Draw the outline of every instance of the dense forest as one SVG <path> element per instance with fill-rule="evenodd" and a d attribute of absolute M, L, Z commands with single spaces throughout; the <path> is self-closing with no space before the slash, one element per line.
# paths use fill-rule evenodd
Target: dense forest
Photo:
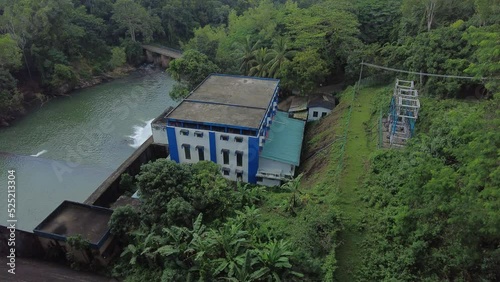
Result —
<path fill-rule="evenodd" d="M 281 78 L 283 88 L 308 93 L 321 83 L 344 80 L 351 83 L 356 77 L 361 60 L 422 72 L 446 74 L 470 74 L 479 80 L 466 82 L 433 79 L 423 80 L 423 85 L 430 94 L 446 97 L 465 95 L 478 85 L 487 85 L 483 92 L 494 90 L 497 82 L 480 78 L 495 76 L 499 67 L 489 63 L 497 61 L 499 7 L 497 0 L 382 0 L 334 1 L 308 0 L 295 1 L 219 0 L 204 1 L 198 0 L 171 1 L 151 0 L 34 0 L 4 1 L 0 2 L 0 78 L 1 83 L 0 116 L 4 122 L 10 115 L 24 111 L 22 106 L 34 101 L 46 101 L 49 97 L 64 93 L 126 63 L 135 64 L 141 61 L 142 53 L 139 43 L 154 42 L 195 52 L 186 66 L 178 66 L 177 71 L 193 72 L 195 68 L 198 75 L 190 73 L 188 79 L 176 87 L 174 96 L 180 96 L 209 71 Z M 200 66 L 204 60 L 214 63 L 213 67 Z"/>
<path fill-rule="evenodd" d="M 127 64 L 136 65 L 142 61 L 141 43 L 154 43 L 183 49 L 183 57 L 172 62 L 168 71 L 178 83 L 170 94 L 177 99 L 182 98 L 208 74 L 214 72 L 279 78 L 284 92 L 307 95 L 322 85 L 338 83 L 353 84 L 359 80 L 361 61 L 414 72 L 473 77 L 466 79 L 399 74 L 399 78 L 415 80 L 422 96 L 422 113 L 417 124 L 417 134 L 404 150 L 371 150 L 357 181 L 361 201 L 368 213 L 357 223 L 336 199 L 337 182 L 318 183 L 313 180 L 324 176 L 309 170 L 284 186 L 268 189 L 231 183 L 222 178 L 213 164 L 179 165 L 163 160 L 145 166 L 135 179 L 123 177 L 123 185 L 140 190 L 144 203 L 139 209 L 121 208 L 114 213 L 111 225 L 112 231 L 120 240 L 124 250 L 111 273 L 131 281 L 305 281 L 351 281 L 496 281 L 500 280 L 500 169 L 500 0 L 237 0 L 26 0 L 4 1 L 0 4 L 0 120 L 7 121 L 33 102 L 42 101 Z M 346 280 L 344 255 L 335 252 L 345 243 L 350 225 L 357 226 L 355 232 L 366 234 L 351 256 L 356 257 Z M 365 67 L 361 78 L 388 85 L 395 79 L 396 73 Z M 389 107 L 390 87 L 378 98 L 370 115 Z M 341 116 L 359 105 L 346 103 L 351 87 L 342 94 L 337 113 Z M 334 168 L 324 175 L 345 175 L 332 158 L 323 160 Z M 338 128 L 325 128 L 308 141 L 308 146 Z M 311 125 L 312 131 L 322 127 L 321 123 Z"/>

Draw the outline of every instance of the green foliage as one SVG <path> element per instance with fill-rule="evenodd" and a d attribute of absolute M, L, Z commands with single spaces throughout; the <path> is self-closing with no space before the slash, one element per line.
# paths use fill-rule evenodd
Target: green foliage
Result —
<path fill-rule="evenodd" d="M 72 67 L 62 64 L 55 64 L 54 67 L 51 84 L 54 88 L 57 88 L 62 86 L 66 84 L 71 84 L 75 82 L 76 80 L 76 75 L 73 70 Z"/>
<path fill-rule="evenodd" d="M 144 213 L 147 219 L 151 222 L 160 223 L 167 226 L 175 224 L 181 226 L 187 226 L 198 213 L 202 212 L 206 214 L 206 219 L 210 221 L 216 219 L 237 207 L 238 203 L 237 198 L 237 193 L 229 185 L 227 181 L 220 173 L 219 168 L 216 164 L 206 161 L 191 165 L 183 164 L 179 165 L 174 162 L 163 160 L 160 160 L 143 166 L 141 172 L 136 178 L 144 204 Z"/>
<path fill-rule="evenodd" d="M 267 235 L 256 231 L 259 225 L 260 211 L 253 206 L 243 206 L 259 200 L 250 191 L 256 189 L 245 185 L 237 185 L 236 191 L 221 174 L 218 166 L 210 162 L 200 162 L 196 164 L 180 164 L 162 159 L 155 162 L 144 165 L 137 177 L 137 182 L 141 190 L 140 218 L 138 213 L 129 206 L 119 208 L 115 210 L 110 221 L 111 232 L 120 240 L 125 247 L 113 271 L 114 275 L 125 277 L 127 281 L 136 281 L 147 269 L 151 272 L 146 276 L 152 279 L 183 280 L 213 281 L 219 279 L 238 281 L 243 278 L 247 281 L 281 280 L 287 277 L 301 277 L 302 275 L 292 270 L 292 260 L 294 256 L 290 243 L 285 240 L 273 240 Z M 204 225 L 209 224 L 210 228 Z"/>
<path fill-rule="evenodd" d="M 247 75 L 252 67 L 252 62 L 255 58 L 255 54 L 260 44 L 260 39 L 255 42 L 252 41 L 250 36 L 247 36 L 243 42 L 236 42 L 232 44 L 235 49 L 233 52 L 233 54 L 237 59 L 240 63 L 240 67 L 239 70 L 243 73 Z"/>
<path fill-rule="evenodd" d="M 289 46 L 285 38 L 280 37 L 274 40 L 272 48 L 268 54 L 270 58 L 268 65 L 268 72 L 270 77 L 276 78 L 280 77 L 286 63 L 290 61 L 291 58 L 295 55 L 296 51 L 289 50 Z"/>
<path fill-rule="evenodd" d="M 463 75 L 465 71 L 469 66 L 468 58 L 472 55 L 471 48 L 467 41 L 462 38 L 465 27 L 463 23 L 459 23 L 448 27 L 442 27 L 435 29 L 430 32 L 421 33 L 415 37 L 405 37 L 403 45 L 386 45 L 382 50 L 382 54 L 386 56 L 389 64 L 393 66 L 418 72 L 453 75 Z M 467 85 L 471 85 L 471 81 L 433 77 L 423 77 L 424 86 L 420 90 L 435 96 L 442 97 L 456 97 L 460 89 Z M 421 78 L 415 76 L 410 78 L 416 80 Z"/>
<path fill-rule="evenodd" d="M 110 232 L 118 237 L 122 241 L 126 241 L 129 235 L 129 232 L 133 230 L 139 226 L 141 219 L 139 214 L 132 206 L 128 205 L 126 206 L 122 206 L 115 209 L 113 213 L 109 222 Z"/>
<path fill-rule="evenodd" d="M 185 85 L 181 83 L 177 84 L 175 84 L 169 94 L 169 95 L 173 100 L 178 101 L 179 101 L 188 96 L 190 92 L 189 88 Z"/>
<path fill-rule="evenodd" d="M 142 34 L 144 42 L 151 41 L 154 32 L 161 31 L 160 26 L 160 19 L 156 16 L 151 15 L 144 7 L 132 0 L 118 0 L 113 6 L 113 14 L 112 19 L 118 23 L 120 27 L 126 29 L 131 38 L 135 43 L 137 34 Z"/>
<path fill-rule="evenodd" d="M 187 44 L 183 45 L 183 50 L 195 50 L 206 55 L 210 58 L 216 58 L 218 49 L 220 42 L 227 36 L 223 27 L 213 27 L 208 25 L 201 28 L 195 29 L 193 38 L 191 38 Z"/>
<path fill-rule="evenodd" d="M 9 34 L 4 35 L 0 35 L 0 67 L 8 69 L 18 69 L 21 65 L 21 59 L 22 55 L 20 50 L 16 43 Z"/>
<path fill-rule="evenodd" d="M 184 53 L 182 58 L 177 59 L 171 62 L 167 71 L 174 79 L 182 83 L 184 85 L 175 86 L 170 94 L 172 98 L 177 99 L 185 97 L 188 92 L 186 90 L 194 88 L 206 78 L 210 73 L 216 73 L 220 71 L 219 67 L 209 59 L 206 55 L 194 50 L 189 50 Z"/>
<path fill-rule="evenodd" d="M 127 59 L 126 55 L 125 48 L 119 47 L 114 47 L 111 52 L 112 52 L 112 56 L 110 61 L 109 62 L 111 69 L 114 69 L 118 67 L 122 66 L 126 63 Z"/>
<path fill-rule="evenodd" d="M 375 219 L 377 223 L 376 235 L 369 246 L 364 273 L 365 279 L 376 280 L 450 280 L 492 281 L 500 279 L 498 248 L 500 241 L 500 218 L 497 212 L 500 202 L 497 190 L 500 184 L 498 161 L 498 148 L 500 144 L 500 133 L 491 129 L 500 126 L 497 100 L 476 104 L 471 104 L 448 101 L 440 102 L 425 100 L 421 118 L 424 123 L 420 128 L 426 133 L 420 133 L 405 150 L 381 152 L 373 156 L 371 174 L 366 186 L 370 191 L 369 202 L 381 211 Z"/>
<path fill-rule="evenodd" d="M 425 31 L 431 31 L 432 28 L 446 26 L 460 19 L 465 20 L 469 19 L 474 13 L 474 0 L 403 0 L 401 8 L 402 12 L 400 36 L 412 36 Z"/>
<path fill-rule="evenodd" d="M 320 56 L 317 50 L 309 49 L 304 51 L 298 52 L 291 62 L 285 63 L 283 74 L 283 86 L 293 89 L 299 89 L 302 94 L 306 94 L 309 93 L 317 87 L 319 83 L 323 82 L 328 73 L 327 64 Z"/>
<path fill-rule="evenodd" d="M 76 250 L 85 250 L 89 248 L 90 247 L 90 243 L 79 234 L 78 235 L 67 237 L 66 241 L 68 245 L 75 249 Z"/>
<path fill-rule="evenodd" d="M 498 47 L 500 43 L 500 25 L 497 24 L 492 26 L 479 28 L 473 26 L 469 28 L 463 36 L 472 46 L 476 46 L 477 48 L 472 56 L 474 60 L 465 71 L 473 75 L 479 79 L 486 78 L 485 87 L 493 94 L 500 93 L 500 54 L 498 51 Z"/>
<path fill-rule="evenodd" d="M 136 189 L 137 191 L 137 187 L 135 184 L 134 178 L 127 173 L 125 173 L 121 175 L 121 176 L 119 184 L 120 190 L 126 193 L 130 194 L 135 193 Z"/>
<path fill-rule="evenodd" d="M 22 98 L 21 94 L 17 90 L 16 86 L 17 82 L 12 76 L 9 71 L 3 68 L 0 68 L 0 118 L 4 118 L 8 116 L 11 112 L 19 111 L 23 109 L 22 104 Z"/>
<path fill-rule="evenodd" d="M 360 25 L 361 38 L 366 43 L 374 43 L 376 42 L 382 44 L 387 42 L 391 42 L 394 38 L 394 29 L 400 19 L 400 7 L 402 0 L 379 0 L 375 1 L 371 0 L 359 0 L 357 4 L 358 18 Z"/>
<path fill-rule="evenodd" d="M 135 65 L 141 62 L 142 62 L 143 56 L 143 50 L 141 45 L 139 42 L 135 42 L 128 38 L 126 38 L 121 42 L 120 46 L 125 49 L 126 59 L 127 62 L 131 64 Z"/>

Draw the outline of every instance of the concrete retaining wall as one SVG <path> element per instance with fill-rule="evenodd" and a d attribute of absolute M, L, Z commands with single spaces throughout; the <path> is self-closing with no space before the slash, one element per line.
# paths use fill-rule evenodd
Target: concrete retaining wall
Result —
<path fill-rule="evenodd" d="M 149 162 L 150 161 L 154 161 L 160 158 L 166 158 L 168 155 L 167 147 L 160 145 L 153 144 L 153 138 L 151 137 L 140 147 L 97 188 L 92 195 L 90 195 L 84 203 L 86 204 L 104 207 L 109 207 L 114 202 L 115 202 L 122 193 L 119 187 L 122 174 L 127 173 L 133 176 L 137 175 L 139 173 L 141 165 Z"/>
<path fill-rule="evenodd" d="M 104 207 L 108 207 L 120 197 L 122 193 L 119 185 L 122 173 L 127 173 L 133 176 L 139 173 L 141 165 L 161 158 L 166 158 L 168 155 L 168 150 L 165 146 L 153 144 L 153 138 L 151 137 L 140 147 L 111 174 L 88 198 L 84 203 Z M 43 259 L 46 255 L 38 237 L 34 233 L 17 230 L 15 232 L 16 236 L 15 239 L 16 257 L 33 258 Z M 9 254 L 10 246 L 8 246 L 10 231 L 6 226 L 0 225 L 0 255 L 5 256 Z"/>

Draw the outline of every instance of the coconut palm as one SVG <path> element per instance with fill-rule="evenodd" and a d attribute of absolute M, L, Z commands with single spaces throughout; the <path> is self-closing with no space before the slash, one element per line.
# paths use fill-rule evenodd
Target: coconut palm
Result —
<path fill-rule="evenodd" d="M 250 69 L 248 75 L 252 76 L 265 77 L 268 75 L 268 69 L 269 55 L 268 48 L 260 48 L 254 52 L 254 59 L 251 60 L 250 63 L 252 67 Z"/>
<path fill-rule="evenodd" d="M 283 65 L 291 59 L 296 52 L 288 49 L 287 41 L 281 37 L 274 41 L 272 48 L 269 53 L 269 55 L 272 59 L 268 62 L 268 68 L 269 76 L 272 77 L 277 78 L 281 69 L 282 69 Z"/>
<path fill-rule="evenodd" d="M 251 67 L 251 62 L 254 58 L 254 54 L 260 44 L 260 40 L 257 40 L 255 43 L 252 41 L 250 36 L 247 36 L 244 42 L 237 42 L 233 44 L 234 50 L 233 54 L 237 59 L 240 63 L 240 69 L 239 69 L 242 73 L 247 74 Z"/>

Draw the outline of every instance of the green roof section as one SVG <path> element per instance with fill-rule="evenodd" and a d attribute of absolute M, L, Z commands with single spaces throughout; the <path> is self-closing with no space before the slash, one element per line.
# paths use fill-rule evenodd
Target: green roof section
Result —
<path fill-rule="evenodd" d="M 269 134 L 262 151 L 261 157 L 285 163 L 292 164 L 296 166 L 300 164 L 301 147 L 302 145 L 305 125 L 305 121 L 289 118 L 287 113 L 278 111 L 274 118 L 270 128 Z"/>

